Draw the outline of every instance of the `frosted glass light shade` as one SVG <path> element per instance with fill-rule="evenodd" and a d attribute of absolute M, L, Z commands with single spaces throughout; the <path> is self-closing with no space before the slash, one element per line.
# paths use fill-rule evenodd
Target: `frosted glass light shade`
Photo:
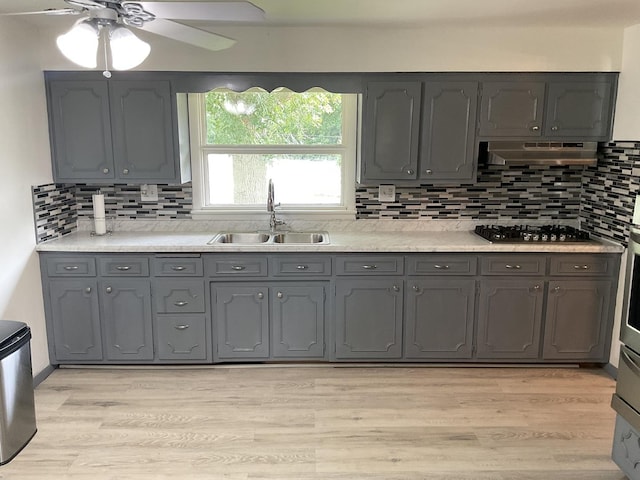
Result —
<path fill-rule="evenodd" d="M 115 70 L 125 70 L 133 68 L 139 65 L 146 59 L 150 52 L 150 45 L 137 37 L 129 30 L 123 27 L 116 27 L 111 30 L 109 35 L 112 60 L 112 65 Z"/>
<path fill-rule="evenodd" d="M 97 64 L 97 54 L 99 37 L 97 28 L 86 22 L 81 22 L 73 26 L 66 34 L 58 36 L 56 42 L 59 49 L 66 58 L 78 65 L 88 68 L 96 68 Z"/>

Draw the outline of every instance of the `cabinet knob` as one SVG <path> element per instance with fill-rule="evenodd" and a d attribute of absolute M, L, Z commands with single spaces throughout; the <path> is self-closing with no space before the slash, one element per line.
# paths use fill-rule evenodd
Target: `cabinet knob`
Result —
<path fill-rule="evenodd" d="M 540 129 L 540 127 L 536 125 L 535 125 L 531 127 L 531 130 L 535 132 L 539 131 Z"/>
<path fill-rule="evenodd" d="M 429 175 L 433 173 L 434 172 L 430 169 L 426 169 L 425 171 L 426 172 L 424 173 Z"/>
<path fill-rule="evenodd" d="M 129 174 L 129 169 L 123 169 L 123 172 L 121 172 L 125 175 Z"/>
<path fill-rule="evenodd" d="M 106 289 L 106 293 L 110 294 L 111 292 L 112 294 L 112 288 L 113 287 L 109 286 Z"/>
<path fill-rule="evenodd" d="M 91 287 L 87 287 L 86 289 L 85 287 L 85 293 L 90 294 L 92 290 Z"/>
<path fill-rule="evenodd" d="M 558 286 L 557 286 L 553 289 L 555 293 L 556 293 L 560 292 L 561 288 Z"/>
<path fill-rule="evenodd" d="M 400 289 L 399 288 L 397 285 L 393 285 L 392 289 L 393 289 L 394 292 L 399 292 Z"/>
<path fill-rule="evenodd" d="M 284 297 L 283 293 L 281 292 L 277 292 L 277 297 L 281 299 Z"/>
<path fill-rule="evenodd" d="M 419 292 L 420 289 L 419 288 L 417 285 L 413 285 L 412 289 L 414 290 L 412 291 Z"/>
<path fill-rule="evenodd" d="M 105 168 L 102 170 L 103 174 L 107 174 L 109 173 L 109 169 L 107 168 Z"/>
<path fill-rule="evenodd" d="M 415 173 L 413 169 L 409 169 L 405 172 L 409 175 L 413 175 Z"/>
<path fill-rule="evenodd" d="M 540 285 L 537 285 L 537 284 L 532 288 L 536 291 L 540 290 Z"/>
<path fill-rule="evenodd" d="M 264 298 L 264 294 L 261 292 L 260 291 L 257 295 L 258 299 L 262 299 Z"/>
<path fill-rule="evenodd" d="M 555 125 L 551 127 L 551 130 L 554 131 L 558 131 L 559 129 L 559 127 Z"/>
<path fill-rule="evenodd" d="M 176 325 L 174 328 L 178 330 L 185 330 L 189 328 L 189 326 L 188 324 L 185 324 L 181 325 Z"/>

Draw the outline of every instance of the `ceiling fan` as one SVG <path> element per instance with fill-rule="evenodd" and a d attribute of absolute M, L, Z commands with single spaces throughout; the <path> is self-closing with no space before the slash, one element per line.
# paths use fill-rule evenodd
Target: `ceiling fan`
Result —
<path fill-rule="evenodd" d="M 70 7 L 27 12 L 5 13 L 0 15 L 80 15 L 81 17 L 70 31 L 58 37 L 57 41 L 58 47 L 67 58 L 80 65 L 89 68 L 95 68 L 99 39 L 102 31 L 105 31 L 104 53 L 106 62 L 106 44 L 110 44 L 113 69 L 124 70 L 138 66 L 149 54 L 150 46 L 135 36 L 127 27 L 139 29 L 206 49 L 216 51 L 228 48 L 237 43 L 234 39 L 179 23 L 173 20 L 192 20 L 226 22 L 258 22 L 264 20 L 264 11 L 248 1 L 217 1 L 201 2 L 195 1 L 141 2 L 121 0 L 64 0 Z"/>

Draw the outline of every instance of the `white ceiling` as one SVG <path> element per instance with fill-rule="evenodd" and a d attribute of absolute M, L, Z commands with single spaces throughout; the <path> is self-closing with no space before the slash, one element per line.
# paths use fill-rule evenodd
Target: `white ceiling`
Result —
<path fill-rule="evenodd" d="M 265 26 L 400 26 L 415 27 L 472 25 L 477 26 L 546 26 L 593 27 L 597 26 L 624 27 L 640 23 L 640 0 L 251 0 L 266 12 Z M 0 12 L 15 12 L 68 7 L 64 0 L 0 0 Z M 70 17 L 59 17 L 33 15 L 19 17 L 24 21 L 42 26 L 71 22 Z M 206 22 L 193 22 L 198 26 L 206 28 Z M 209 22 L 214 26 L 218 22 Z"/>

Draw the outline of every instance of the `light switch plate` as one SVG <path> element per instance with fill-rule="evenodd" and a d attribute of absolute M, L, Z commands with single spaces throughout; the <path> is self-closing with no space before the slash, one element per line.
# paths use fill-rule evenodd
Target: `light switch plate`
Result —
<path fill-rule="evenodd" d="M 395 202 L 395 185 L 379 185 L 378 201 L 383 202 Z"/>
<path fill-rule="evenodd" d="M 157 185 L 142 184 L 140 192 L 141 192 L 141 202 L 154 202 L 158 201 L 158 192 Z"/>

